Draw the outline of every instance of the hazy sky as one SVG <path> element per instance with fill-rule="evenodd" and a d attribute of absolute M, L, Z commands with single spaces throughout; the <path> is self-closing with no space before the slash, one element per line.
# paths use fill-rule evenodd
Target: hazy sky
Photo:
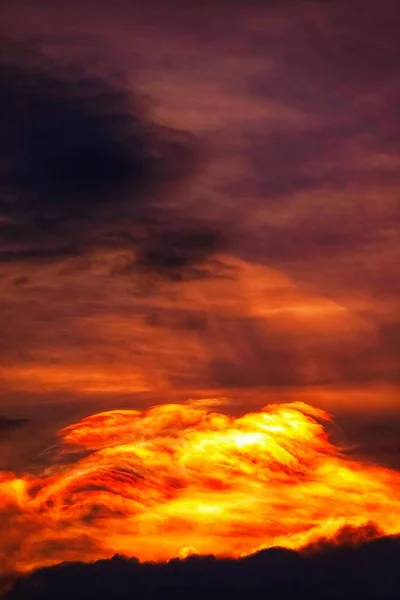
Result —
<path fill-rule="evenodd" d="M 27 417 L 46 424 L 112 407 L 139 406 L 191 398 L 217 398 L 221 410 L 239 413 L 278 400 L 298 398 L 334 411 L 393 413 L 400 408 L 399 299 L 400 72 L 398 67 L 400 14 L 394 1 L 308 1 L 123 2 L 15 2 L 2 2 L 0 82 L 2 89 L 0 168 L 1 413 L 10 419 Z M 4 420 L 0 430 L 11 431 L 15 423 Z"/>

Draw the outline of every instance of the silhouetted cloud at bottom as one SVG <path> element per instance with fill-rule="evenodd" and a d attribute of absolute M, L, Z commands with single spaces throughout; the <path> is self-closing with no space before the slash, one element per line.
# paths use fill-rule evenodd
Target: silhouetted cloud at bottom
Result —
<path fill-rule="evenodd" d="M 90 564 L 76 563 L 66 563 L 53 567 L 39 570 L 28 576 L 17 581 L 13 588 L 5 596 L 6 600 L 86 599 L 108 599 L 149 598 L 153 599 L 174 598 L 207 598 L 242 597 L 246 594 L 261 593 L 264 598 L 285 600 L 293 597 L 335 599 L 357 598 L 386 600 L 398 598 L 400 594 L 400 573 L 398 567 L 400 559 L 400 536 L 375 538 L 365 541 L 365 537 L 373 537 L 378 534 L 372 524 L 359 531 L 347 528 L 341 532 L 335 541 L 328 543 L 323 542 L 300 553 L 280 548 L 273 548 L 242 559 L 217 559 L 213 556 L 190 556 L 185 559 L 174 559 L 166 563 L 141 563 L 135 558 L 129 559 L 119 556 Z M 360 534 L 364 541 L 360 542 Z"/>

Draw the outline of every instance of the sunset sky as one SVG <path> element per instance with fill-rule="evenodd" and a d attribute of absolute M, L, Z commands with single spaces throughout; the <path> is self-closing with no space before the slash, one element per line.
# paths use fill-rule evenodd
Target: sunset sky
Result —
<path fill-rule="evenodd" d="M 301 400 L 334 413 L 347 435 L 346 442 L 388 464 L 400 467 L 400 275 L 400 129 L 399 12 L 394 1 L 272 1 L 132 2 L 126 0 L 69 2 L 4 0 L 1 7 L 0 226 L 0 469 L 21 467 L 58 427 L 100 410 L 147 407 L 168 402 L 194 401 L 237 416 L 272 402 Z"/>

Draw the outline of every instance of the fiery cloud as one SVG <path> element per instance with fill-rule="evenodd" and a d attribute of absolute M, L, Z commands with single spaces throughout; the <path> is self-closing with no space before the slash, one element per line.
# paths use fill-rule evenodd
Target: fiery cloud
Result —
<path fill-rule="evenodd" d="M 361 527 L 373 521 L 382 533 L 392 534 L 400 532 L 400 476 L 397 472 L 347 459 L 329 437 L 330 419 L 327 413 L 303 403 L 296 403 L 273 405 L 238 418 L 188 405 L 162 405 L 144 411 L 122 410 L 95 414 L 59 431 L 59 445 L 52 452 L 51 465 L 38 475 L 16 476 L 7 471 L 1 474 L 0 498 L 2 511 L 0 556 L 2 571 L 24 571 L 66 560 L 93 560 L 118 554 L 137 555 L 141 560 L 162 560 L 193 552 L 235 557 L 278 544 L 287 548 L 300 548 L 323 537 L 333 538 L 343 526 Z"/>

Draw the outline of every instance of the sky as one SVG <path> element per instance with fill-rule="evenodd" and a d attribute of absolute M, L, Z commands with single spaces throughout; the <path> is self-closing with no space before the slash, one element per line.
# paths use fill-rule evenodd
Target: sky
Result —
<path fill-rule="evenodd" d="M 144 408 L 157 404 L 193 400 L 235 415 L 278 401 L 301 400 L 334 413 L 357 451 L 373 454 L 383 462 L 399 467 L 400 397 L 399 211 L 400 147 L 398 44 L 399 14 L 394 1 L 298 1 L 130 2 L 4 1 L 1 10 L 0 84 L 2 89 L 0 160 L 0 415 L 0 468 L 15 468 L 59 426 L 95 412 L 115 408 Z"/>

